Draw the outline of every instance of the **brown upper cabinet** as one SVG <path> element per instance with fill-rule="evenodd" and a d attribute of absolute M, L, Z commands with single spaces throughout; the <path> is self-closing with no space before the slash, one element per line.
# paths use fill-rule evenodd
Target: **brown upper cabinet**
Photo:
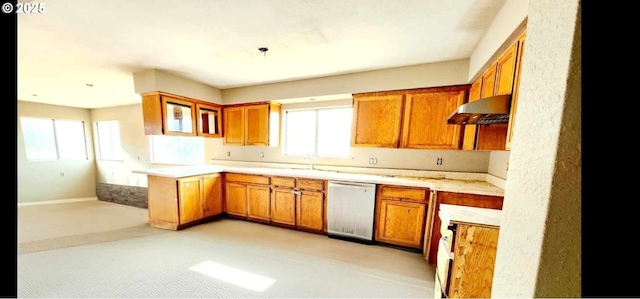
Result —
<path fill-rule="evenodd" d="M 143 116 L 145 131 L 145 135 L 164 135 L 187 136 L 221 137 L 220 132 L 220 105 L 201 101 L 181 96 L 160 92 L 151 92 L 142 94 Z"/>
<path fill-rule="evenodd" d="M 276 103 L 262 103 L 260 104 L 255 104 L 235 105 L 223 108 L 224 132 L 224 145 L 248 145 L 279 146 L 280 105 Z"/>
<path fill-rule="evenodd" d="M 375 92 L 373 93 L 354 94 L 353 114 L 352 136 L 351 147 L 398 147 L 400 135 L 403 100 L 404 94 L 401 92 Z"/>
<path fill-rule="evenodd" d="M 352 147 L 391 147 L 429 149 L 460 149 L 462 131 L 460 126 L 447 125 L 446 120 L 448 116 L 466 101 L 469 85 L 454 86 L 392 91 L 354 94 L 354 118 L 352 130 Z"/>
<path fill-rule="evenodd" d="M 469 97 L 469 102 L 496 95 L 512 94 L 512 98 L 509 124 L 473 125 L 465 125 L 462 150 L 509 150 L 508 140 L 509 131 L 512 126 L 515 114 L 514 99 L 520 81 L 517 79 L 519 67 L 517 65 L 523 42 L 523 34 L 519 39 L 513 42 L 484 72 L 472 85 Z"/>
<path fill-rule="evenodd" d="M 522 65 L 522 59 L 524 51 L 526 32 L 523 32 L 519 37 L 517 41 L 517 52 L 515 72 L 515 76 L 513 86 L 513 91 L 511 100 L 510 115 L 508 126 L 506 143 L 505 147 L 508 151 L 511 147 L 511 143 L 513 135 L 513 130 L 515 123 L 516 117 L 516 113 L 518 98 L 518 94 L 520 81 L 520 77 Z"/>
<path fill-rule="evenodd" d="M 198 129 L 197 134 L 198 136 L 213 137 L 222 137 L 222 114 L 221 107 L 213 105 L 201 103 L 196 103 L 197 127 Z"/>
<path fill-rule="evenodd" d="M 447 117 L 460 106 L 466 102 L 469 85 L 460 86 L 411 90 L 405 93 L 405 98 L 403 120 L 402 138 L 401 147 L 404 148 L 427 149 L 460 149 L 462 127 L 458 125 L 446 125 Z"/>

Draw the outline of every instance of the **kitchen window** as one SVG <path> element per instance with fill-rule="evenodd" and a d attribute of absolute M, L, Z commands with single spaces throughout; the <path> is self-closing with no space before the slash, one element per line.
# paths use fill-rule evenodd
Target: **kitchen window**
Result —
<path fill-rule="evenodd" d="M 305 156 L 310 155 L 324 157 L 350 157 L 350 150 L 352 111 L 352 107 L 339 107 L 337 108 L 327 108 L 296 110 L 289 110 L 285 111 L 284 122 L 284 155 L 289 156 Z"/>
<path fill-rule="evenodd" d="M 25 146 L 27 160 L 88 160 L 85 133 L 84 121 L 54 119 L 46 118 L 21 117 L 20 120 Z"/>
<path fill-rule="evenodd" d="M 122 150 L 121 145 L 119 123 L 116 119 L 112 121 L 100 121 L 96 122 L 96 137 L 98 142 L 97 155 L 98 160 L 111 160 L 120 161 L 122 160 L 121 155 Z"/>
<path fill-rule="evenodd" d="M 161 135 L 149 135 L 150 153 L 150 157 L 151 163 L 164 164 L 187 165 L 200 164 L 204 163 L 204 137 L 198 137 L 169 136 Z"/>

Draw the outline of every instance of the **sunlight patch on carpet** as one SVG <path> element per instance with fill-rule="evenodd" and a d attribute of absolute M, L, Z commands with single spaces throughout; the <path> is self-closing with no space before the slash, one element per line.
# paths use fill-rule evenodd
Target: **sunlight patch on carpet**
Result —
<path fill-rule="evenodd" d="M 189 268 L 189 270 L 197 272 L 219 280 L 247 289 L 262 292 L 275 283 L 274 279 L 238 269 L 210 261 L 204 261 Z"/>

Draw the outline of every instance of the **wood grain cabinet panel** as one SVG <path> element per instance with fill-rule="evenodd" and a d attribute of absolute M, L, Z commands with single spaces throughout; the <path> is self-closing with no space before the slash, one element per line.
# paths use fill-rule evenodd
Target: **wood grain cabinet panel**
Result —
<path fill-rule="evenodd" d="M 194 178 L 190 177 L 191 178 L 180 179 L 178 180 L 179 192 L 179 206 L 180 224 L 188 223 L 203 218 L 203 208 L 201 194 L 201 179 L 198 177 Z"/>
<path fill-rule="evenodd" d="M 222 201 L 222 180 L 220 174 L 213 174 L 209 175 L 202 176 L 203 216 L 206 217 L 220 214 L 223 212 Z"/>
<path fill-rule="evenodd" d="M 263 103 L 259 104 L 246 104 L 237 106 L 223 107 L 224 145 L 230 145 L 272 146 L 279 146 L 280 110 L 280 104 L 276 103 Z"/>
<path fill-rule="evenodd" d="M 462 150 L 476 150 L 477 125 L 464 125 L 463 128 L 464 132 L 463 135 L 463 139 Z M 473 102 L 480 99 L 482 90 L 482 77 L 479 77 L 471 86 L 469 91 L 468 102 Z"/>
<path fill-rule="evenodd" d="M 403 100 L 403 93 L 376 93 L 354 94 L 352 136 L 351 147 L 398 147 L 401 127 L 401 123 Z"/>
<path fill-rule="evenodd" d="M 510 116 L 507 133 L 507 138 L 505 142 L 505 148 L 509 151 L 511 148 L 511 143 L 513 136 L 513 129 L 515 125 L 516 117 L 516 112 L 518 100 L 519 87 L 520 83 L 520 77 L 522 66 L 522 59 L 524 51 L 526 32 L 523 32 L 519 37 L 517 41 L 518 45 L 516 61 L 515 74 L 512 97 L 511 99 Z"/>
<path fill-rule="evenodd" d="M 244 122 L 245 124 L 245 115 L 243 107 L 223 107 L 223 124 L 224 136 L 223 143 L 226 145 L 244 145 L 245 135 Z"/>
<path fill-rule="evenodd" d="M 499 231 L 499 227 L 488 227 L 473 225 L 457 224 L 451 271 L 448 284 L 448 297 L 453 298 L 491 298 L 492 285 Z"/>
<path fill-rule="evenodd" d="M 379 201 L 378 210 L 378 224 L 375 229 L 376 241 L 416 248 L 422 248 L 422 242 L 424 223 L 425 210 L 426 204 L 387 199 L 383 199 Z"/>
<path fill-rule="evenodd" d="M 438 243 L 442 235 L 440 230 L 441 226 L 441 221 L 437 213 L 440 209 L 440 204 L 448 204 L 502 210 L 504 196 L 493 196 L 461 193 L 436 191 L 434 196 L 433 207 L 430 211 L 431 215 L 429 215 L 432 220 L 431 225 L 427 225 L 431 231 L 429 234 L 430 240 L 425 242 L 429 248 L 424 248 L 423 253 L 427 259 L 429 264 L 435 265 L 437 260 Z"/>
<path fill-rule="evenodd" d="M 233 215 L 241 217 L 247 217 L 247 198 L 246 185 L 242 184 L 234 183 L 230 183 L 226 182 L 225 185 L 225 202 L 226 210 L 227 214 Z"/>
<path fill-rule="evenodd" d="M 274 223 L 284 224 L 294 226 L 296 225 L 296 199 L 295 190 L 291 188 L 273 188 L 271 196 L 271 221 Z"/>
<path fill-rule="evenodd" d="M 446 121 L 449 115 L 455 111 L 459 106 L 465 103 L 469 86 L 456 87 L 435 88 L 413 91 L 406 93 L 405 100 L 403 120 L 402 141 L 402 148 L 434 149 L 459 149 L 461 145 L 460 143 L 462 130 L 460 125 L 447 125 Z"/>
<path fill-rule="evenodd" d="M 503 95 L 512 94 L 515 71 L 518 42 L 516 41 L 499 57 L 496 63 L 496 72 L 495 95 Z"/>
<path fill-rule="evenodd" d="M 324 231 L 325 221 L 325 212 L 324 193 L 320 192 L 306 191 L 297 191 L 298 193 L 296 200 L 296 223 L 298 228 L 303 230 Z"/>
<path fill-rule="evenodd" d="M 153 176 L 148 176 L 148 198 L 149 220 L 150 226 L 167 229 L 176 230 L 192 225 L 197 222 L 206 218 L 222 214 L 222 195 L 220 174 L 209 174 L 211 175 L 185 177 L 183 178 L 169 178 Z"/>
<path fill-rule="evenodd" d="M 248 210 L 247 208 L 247 214 L 248 218 L 258 220 L 266 221 L 270 221 L 270 190 L 271 190 L 269 186 L 264 186 L 248 185 L 246 189 Z"/>

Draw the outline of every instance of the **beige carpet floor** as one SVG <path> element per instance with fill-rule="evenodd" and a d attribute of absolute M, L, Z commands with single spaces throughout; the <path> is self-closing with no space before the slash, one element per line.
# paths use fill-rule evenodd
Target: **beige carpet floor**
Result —
<path fill-rule="evenodd" d="M 39 298 L 304 298 L 433 298 L 434 270 L 419 254 L 382 246 L 366 245 L 329 238 L 325 236 L 239 220 L 223 219 L 175 232 L 153 228 L 146 224 L 147 210 L 105 202 L 85 202 L 55 205 L 20 207 L 18 214 L 19 238 L 18 271 L 18 297 Z M 91 224 L 90 218 L 100 219 L 95 226 Z M 49 230 L 50 238 L 40 230 Z"/>

